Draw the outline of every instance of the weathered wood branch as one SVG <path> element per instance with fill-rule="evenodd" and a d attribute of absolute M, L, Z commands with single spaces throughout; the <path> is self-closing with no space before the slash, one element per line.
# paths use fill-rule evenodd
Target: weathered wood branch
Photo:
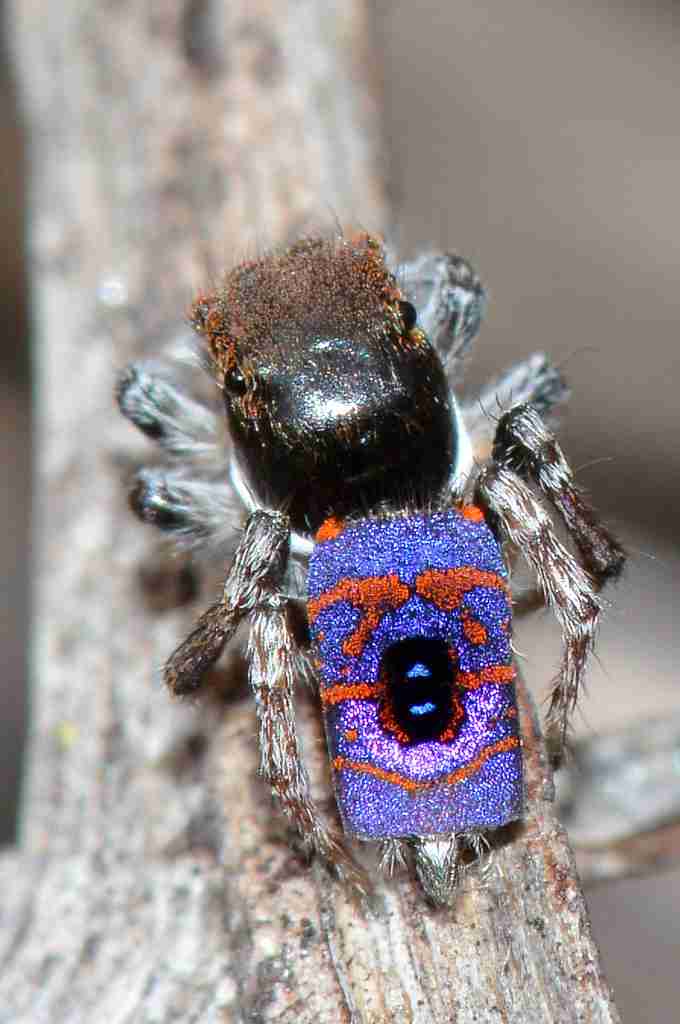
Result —
<path fill-rule="evenodd" d="M 451 912 L 431 912 L 410 880 L 378 881 L 374 908 L 358 907 L 320 866 L 304 867 L 284 840 L 257 772 L 253 707 L 240 691 L 218 710 L 173 706 L 157 684 L 157 668 L 187 625 L 187 613 L 153 611 L 142 603 L 137 572 L 151 538 L 127 512 L 120 467 L 135 440 L 114 409 L 111 394 L 115 371 L 143 348 L 147 353 L 174 336 L 194 288 L 257 242 L 277 242 L 335 212 L 341 220 L 379 228 L 386 222 L 369 26 L 361 0 L 161 0 L 99 4 L 70 0 L 57 5 L 17 0 L 10 7 L 12 39 L 32 141 L 31 256 L 34 278 L 39 441 L 35 547 L 34 710 L 20 849 L 1 860 L 0 1020 L 19 1022 L 264 1021 L 326 1022 L 617 1021 L 600 968 L 571 854 L 553 812 L 551 783 L 531 712 L 523 706 L 529 804 L 524 825 L 509 832 L 485 884 L 471 880 Z M 303 732 L 321 800 L 329 797 L 317 711 L 301 700 Z"/>

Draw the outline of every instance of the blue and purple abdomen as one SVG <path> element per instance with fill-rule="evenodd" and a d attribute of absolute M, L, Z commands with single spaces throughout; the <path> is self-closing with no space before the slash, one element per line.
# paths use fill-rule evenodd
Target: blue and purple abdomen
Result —
<path fill-rule="evenodd" d="M 511 651 L 511 619 L 506 570 L 498 544 L 476 507 L 457 511 L 364 520 L 346 525 L 329 519 L 321 528 L 310 560 L 308 606 L 311 633 L 317 653 L 326 730 L 339 808 L 347 832 L 365 838 L 436 834 L 497 827 L 522 816 L 522 767 Z"/>

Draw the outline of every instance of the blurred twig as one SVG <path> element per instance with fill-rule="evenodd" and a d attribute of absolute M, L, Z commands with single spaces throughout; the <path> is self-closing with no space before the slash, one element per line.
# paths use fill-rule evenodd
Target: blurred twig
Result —
<path fill-rule="evenodd" d="M 642 721 L 617 732 L 578 742 L 560 780 L 558 810 L 574 844 L 581 877 L 586 881 L 599 881 L 646 873 L 668 867 L 680 861 L 680 714 Z"/>

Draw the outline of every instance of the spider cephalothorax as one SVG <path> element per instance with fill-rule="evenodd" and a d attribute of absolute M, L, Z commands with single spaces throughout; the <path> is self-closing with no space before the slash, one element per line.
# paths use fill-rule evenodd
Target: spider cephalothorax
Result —
<path fill-rule="evenodd" d="M 440 491 L 447 479 L 455 446 L 447 381 L 441 363 L 422 331 L 415 326 L 415 314 L 385 264 L 379 244 L 364 235 L 351 244 L 322 239 L 304 240 L 283 253 L 237 266 L 214 294 L 200 296 L 193 308 L 192 322 L 206 344 L 217 381 L 223 390 L 226 411 L 239 469 L 253 492 L 266 507 L 286 508 L 294 531 L 313 532 L 328 514 L 356 510 L 358 491 L 368 505 L 399 498 L 406 473 L 413 493 L 425 495 Z"/>
<path fill-rule="evenodd" d="M 535 355 L 491 383 L 477 402 L 459 406 L 452 389 L 462 357 L 480 326 L 485 291 L 470 266 L 457 256 L 428 254 L 403 267 L 403 284 L 389 270 L 381 242 L 370 236 L 305 239 L 282 252 L 239 264 L 213 293 L 198 296 L 190 316 L 227 411 L 228 437 L 220 428 L 218 411 L 187 396 L 157 364 L 137 364 L 124 371 L 117 395 L 122 412 L 165 449 L 170 466 L 141 471 L 133 488 L 133 508 L 142 517 L 187 542 L 235 548 L 222 594 L 168 661 L 164 678 L 175 695 L 196 694 L 242 618 L 250 620 L 249 675 L 259 717 L 262 770 L 306 846 L 363 889 L 366 882 L 341 840 L 323 821 L 311 799 L 296 733 L 292 697 L 296 680 L 309 674 L 309 659 L 291 625 L 288 603 L 304 599 L 339 808 L 347 835 L 382 842 L 384 863 L 391 866 L 412 852 L 420 881 L 432 902 L 447 903 L 455 888 L 466 845 L 478 853 L 488 832 L 522 816 L 522 767 L 511 646 L 511 600 L 505 550 L 522 552 L 559 621 L 564 639 L 562 663 L 552 691 L 548 721 L 557 745 L 563 743 L 592 647 L 600 606 L 597 590 L 622 570 L 624 553 L 576 487 L 559 445 L 542 420 L 567 394 L 560 376 L 543 355 Z M 578 555 L 557 538 L 547 506 L 560 516 Z M 495 423 L 484 413 L 486 407 L 499 411 Z"/>

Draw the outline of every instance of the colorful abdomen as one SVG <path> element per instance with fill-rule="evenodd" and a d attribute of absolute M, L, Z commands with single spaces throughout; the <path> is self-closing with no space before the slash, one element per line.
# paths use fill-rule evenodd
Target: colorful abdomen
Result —
<path fill-rule="evenodd" d="M 325 724 L 339 807 L 347 833 L 367 838 L 447 833 L 497 827 L 522 815 L 522 770 L 511 653 L 511 615 L 507 587 L 507 574 L 498 544 L 477 509 L 469 507 L 459 511 L 368 519 L 346 525 L 330 520 L 321 527 L 310 561 L 308 615 L 319 664 Z"/>

